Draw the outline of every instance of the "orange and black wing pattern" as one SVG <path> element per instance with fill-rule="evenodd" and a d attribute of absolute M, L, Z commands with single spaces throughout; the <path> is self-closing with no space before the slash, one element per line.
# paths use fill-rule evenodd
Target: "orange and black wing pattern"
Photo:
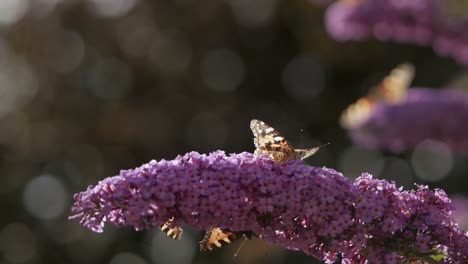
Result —
<path fill-rule="evenodd" d="M 215 248 L 221 248 L 223 244 L 230 244 L 237 239 L 243 236 L 245 236 L 250 239 L 252 236 L 252 231 L 245 231 L 233 232 L 228 229 L 214 228 L 210 228 L 206 233 L 204 238 L 199 242 L 200 246 L 200 251 L 211 251 Z"/>
<path fill-rule="evenodd" d="M 381 102 L 389 104 L 397 104 L 405 100 L 408 90 L 414 78 L 415 72 L 414 66 L 408 63 L 404 63 L 399 65 L 392 70 L 389 75 L 385 77 L 379 85 L 370 92 L 369 97 L 378 102 Z"/>
<path fill-rule="evenodd" d="M 172 226 L 173 218 L 172 218 L 160 227 L 161 231 L 165 233 L 168 237 L 170 237 L 175 240 L 180 240 L 183 232 L 183 229 L 180 227 L 176 226 Z"/>
<path fill-rule="evenodd" d="M 376 105 L 381 103 L 388 104 L 397 104 L 403 102 L 406 97 L 408 89 L 414 77 L 415 72 L 414 65 L 407 63 L 398 65 L 395 69 L 393 69 L 387 77 L 385 77 L 379 85 L 370 91 L 368 95 L 360 99 L 355 103 L 350 105 L 342 114 L 340 118 L 340 125 L 346 129 L 351 129 L 360 125 L 366 121 L 370 117 L 374 110 Z"/>
<path fill-rule="evenodd" d="M 273 160 L 277 162 L 283 163 L 287 161 L 293 157 L 294 153 L 294 149 L 290 143 L 275 129 L 261 120 L 253 119 L 250 124 L 251 130 L 254 136 L 254 142 L 256 149 L 254 153 L 256 155 L 267 155 Z"/>

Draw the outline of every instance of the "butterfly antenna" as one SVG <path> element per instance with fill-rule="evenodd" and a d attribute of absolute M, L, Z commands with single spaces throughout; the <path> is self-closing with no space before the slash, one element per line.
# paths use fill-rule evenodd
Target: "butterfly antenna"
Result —
<path fill-rule="evenodd" d="M 316 147 L 313 148 L 315 149 L 319 149 L 326 146 L 332 144 L 329 142 L 324 144 L 323 144 Z"/>
<path fill-rule="evenodd" d="M 323 144 L 318 147 L 322 147 L 332 144 L 330 142 Z"/>
<path fill-rule="evenodd" d="M 300 129 L 301 135 L 301 148 L 303 148 L 304 147 L 303 142 L 303 134 L 304 130 L 302 129 Z"/>
<path fill-rule="evenodd" d="M 245 243 L 248 239 L 247 237 L 243 237 L 243 240 L 241 244 L 233 256 L 233 261 L 236 262 L 238 255 L 241 249 Z"/>

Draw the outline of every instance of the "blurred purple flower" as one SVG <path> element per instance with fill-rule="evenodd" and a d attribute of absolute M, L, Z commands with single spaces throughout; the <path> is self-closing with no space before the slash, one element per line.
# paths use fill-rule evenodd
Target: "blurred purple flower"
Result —
<path fill-rule="evenodd" d="M 459 225 L 460 229 L 464 230 L 468 230 L 468 197 L 464 195 L 460 194 L 456 195 L 455 195 L 451 198 L 453 206 L 456 208 L 453 214 L 453 216 L 455 220 Z"/>
<path fill-rule="evenodd" d="M 361 122 L 356 122 L 355 126 L 347 128 L 350 136 L 354 143 L 368 147 L 385 149 L 395 152 L 400 152 L 414 147 L 425 140 L 432 140 L 442 142 L 446 144 L 455 152 L 464 154 L 468 154 L 468 136 L 466 132 L 468 128 L 463 126 L 468 125 L 468 96 L 461 91 L 445 89 L 446 90 L 439 90 L 419 88 L 410 88 L 408 92 L 405 100 L 397 104 L 378 103 L 370 108 L 367 118 L 362 118 Z M 356 115 L 365 116 L 361 113 L 356 113 Z"/>
<path fill-rule="evenodd" d="M 432 46 L 439 55 L 450 56 L 461 63 L 468 64 L 468 16 L 459 11 L 465 5 L 464 0 L 455 0 L 451 1 L 443 0 L 342 0 L 334 3 L 329 6 L 326 13 L 325 24 L 330 35 L 335 39 L 341 41 L 351 40 L 356 41 L 363 40 L 370 37 L 374 37 L 382 41 L 393 41 L 401 43 L 413 43 L 419 45 Z"/>
<path fill-rule="evenodd" d="M 81 219 L 82 226 L 102 233 L 105 221 L 118 226 L 132 226 L 138 230 L 160 225 L 173 218 L 176 225 L 186 223 L 194 227 L 206 230 L 213 226 L 227 228 L 233 231 L 250 230 L 263 239 L 290 249 L 297 249 L 330 263 L 342 256 L 344 263 L 383 263 L 383 259 L 401 261 L 408 255 L 424 258 L 439 252 L 446 256 L 445 263 L 466 263 L 468 256 L 468 236 L 460 231 L 451 216 L 452 208 L 450 201 L 442 190 L 432 191 L 421 185 L 416 191 L 403 191 L 391 183 L 381 180 L 375 180 L 365 173 L 353 183 L 335 170 L 308 166 L 299 161 L 291 161 L 285 164 L 276 163 L 265 156 L 255 156 L 249 153 L 233 154 L 227 157 L 221 150 L 207 155 L 192 152 L 170 161 L 154 161 L 132 170 L 122 170 L 118 176 L 108 178 L 74 196 L 75 201 L 70 219 Z"/>

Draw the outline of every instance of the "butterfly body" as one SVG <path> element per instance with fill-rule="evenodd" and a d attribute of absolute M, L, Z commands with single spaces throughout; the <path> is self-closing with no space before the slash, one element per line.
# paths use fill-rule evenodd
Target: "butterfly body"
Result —
<path fill-rule="evenodd" d="M 284 163 L 290 160 L 305 159 L 311 156 L 317 152 L 321 147 L 317 147 L 305 149 L 296 149 L 275 129 L 261 120 L 253 119 L 250 124 L 250 127 L 254 135 L 254 142 L 256 149 L 254 153 L 256 155 L 265 155 L 269 156 L 273 160 L 282 163 Z"/>

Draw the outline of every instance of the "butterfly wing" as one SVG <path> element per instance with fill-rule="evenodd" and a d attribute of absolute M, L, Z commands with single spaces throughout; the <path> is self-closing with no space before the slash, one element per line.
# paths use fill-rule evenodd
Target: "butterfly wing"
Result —
<path fill-rule="evenodd" d="M 363 123 L 370 117 L 375 106 L 375 101 L 369 97 L 365 97 L 360 99 L 355 103 L 352 104 L 345 109 L 341 115 L 339 121 L 341 126 L 346 129 L 351 129 L 359 126 Z"/>
<path fill-rule="evenodd" d="M 254 153 L 256 155 L 267 155 L 273 160 L 279 162 L 284 162 L 290 159 L 294 152 L 294 148 L 289 143 L 279 132 L 269 125 L 264 122 L 259 120 L 253 119 L 250 124 L 250 127 L 253 133 L 254 137 L 254 142 L 256 149 Z"/>
<path fill-rule="evenodd" d="M 405 98 L 409 87 L 414 77 L 415 69 L 414 71 L 414 66 L 408 63 L 400 64 L 393 70 L 392 70 L 388 76 L 384 78 L 380 85 L 379 85 L 370 91 L 368 96 L 361 98 L 355 103 L 350 105 L 342 114 L 340 118 L 340 124 L 343 128 L 350 129 L 360 126 L 363 123 L 370 117 L 377 103 L 396 104 L 402 102 Z"/>
<path fill-rule="evenodd" d="M 313 148 L 303 149 L 295 149 L 294 158 L 295 159 L 299 159 L 303 160 L 315 154 L 320 148 L 324 146 L 329 145 L 329 143 L 327 143 Z"/>
<path fill-rule="evenodd" d="M 175 240 L 179 240 L 181 238 L 183 231 L 184 230 L 180 227 L 174 226 L 175 227 L 170 226 L 172 225 L 173 218 L 172 218 L 164 224 L 160 226 L 161 231 L 165 233 L 168 237 L 170 237 Z"/>
<path fill-rule="evenodd" d="M 231 244 L 235 240 L 245 235 L 246 237 L 250 239 L 252 235 L 252 231 L 247 231 L 233 232 L 228 229 L 214 228 L 210 228 L 206 233 L 204 238 L 199 242 L 200 246 L 200 251 L 212 251 L 215 247 L 220 248 L 224 244 Z"/>
<path fill-rule="evenodd" d="M 391 71 L 389 75 L 383 79 L 379 86 L 372 90 L 370 96 L 376 100 L 376 101 L 383 102 L 390 104 L 396 104 L 401 102 L 406 98 L 407 91 L 411 84 L 414 78 L 415 70 L 413 65 L 408 63 L 404 63 L 399 65 Z"/>

